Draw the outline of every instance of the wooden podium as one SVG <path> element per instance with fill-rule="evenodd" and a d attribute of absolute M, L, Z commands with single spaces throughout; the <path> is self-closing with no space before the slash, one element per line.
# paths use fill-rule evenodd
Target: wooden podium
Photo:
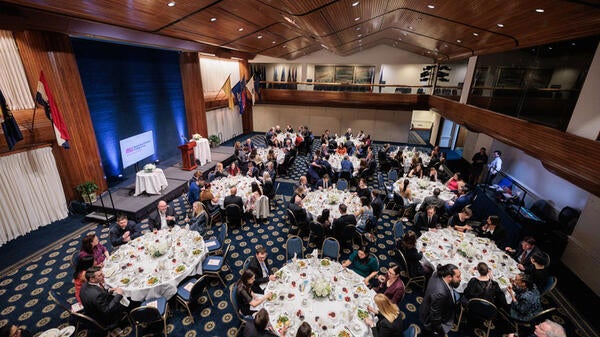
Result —
<path fill-rule="evenodd" d="M 177 147 L 180 149 L 182 158 L 182 169 L 185 170 L 190 171 L 196 169 L 197 165 L 196 162 L 193 148 L 196 146 L 196 142 L 189 142 L 187 143 Z"/>

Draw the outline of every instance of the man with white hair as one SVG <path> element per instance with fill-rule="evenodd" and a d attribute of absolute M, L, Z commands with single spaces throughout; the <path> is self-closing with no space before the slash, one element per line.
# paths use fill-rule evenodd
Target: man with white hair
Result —
<path fill-rule="evenodd" d="M 171 208 L 169 208 L 165 200 L 160 200 L 157 206 L 157 210 L 150 214 L 149 219 L 149 224 L 151 229 L 155 231 L 162 229 L 160 228 L 172 227 L 176 224 L 176 220 L 175 211 Z"/>
<path fill-rule="evenodd" d="M 528 337 L 567 337 L 564 328 L 559 324 L 551 320 L 547 320 L 537 325 L 536 324 L 534 333 Z M 507 336 L 510 337 L 515 337 L 518 335 L 512 333 Z"/>

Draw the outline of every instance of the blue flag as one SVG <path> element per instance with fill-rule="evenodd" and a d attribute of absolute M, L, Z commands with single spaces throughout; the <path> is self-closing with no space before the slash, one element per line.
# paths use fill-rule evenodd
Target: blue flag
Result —
<path fill-rule="evenodd" d="M 274 71 L 273 80 L 274 82 L 278 81 L 278 78 L 277 69 L 275 66 Z"/>
<path fill-rule="evenodd" d="M 2 128 L 9 150 L 12 150 L 15 145 L 18 141 L 23 140 L 23 136 L 15 119 L 8 107 L 4 95 L 0 90 L 0 106 L 2 111 L 2 115 L 0 116 L 0 120 Z"/>
<path fill-rule="evenodd" d="M 281 77 L 280 81 L 283 82 L 286 80 L 285 73 L 285 69 L 283 66 L 281 72 Z"/>
<path fill-rule="evenodd" d="M 243 114 L 245 108 L 246 100 L 245 90 L 246 84 L 245 78 L 242 78 L 231 90 L 232 93 L 234 97 L 235 103 L 238 104 L 240 110 L 240 114 Z"/>

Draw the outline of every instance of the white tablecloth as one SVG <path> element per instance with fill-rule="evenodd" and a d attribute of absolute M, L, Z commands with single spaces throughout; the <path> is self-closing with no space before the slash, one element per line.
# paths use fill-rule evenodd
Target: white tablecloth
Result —
<path fill-rule="evenodd" d="M 176 226 L 171 229 L 162 229 L 156 233 L 150 232 L 118 248 L 105 262 L 104 271 L 106 284 L 112 287 L 118 286 L 123 288 L 125 295 L 133 300 L 138 301 L 159 297 L 169 298 L 176 294 L 178 284 L 188 276 L 202 273 L 202 263 L 206 255 L 206 251 L 204 241 L 198 232 Z M 154 257 L 152 253 L 159 248 L 165 252 L 163 256 Z"/>
<path fill-rule="evenodd" d="M 194 148 L 194 154 L 196 159 L 200 161 L 200 165 L 202 166 L 206 164 L 207 162 L 211 162 L 212 161 L 211 157 L 211 153 L 209 144 L 208 139 L 204 138 L 199 139 L 201 140 L 191 140 L 196 142 L 196 146 Z"/>
<path fill-rule="evenodd" d="M 461 269 L 462 275 L 462 281 L 456 291 L 463 292 L 471 278 L 479 275 L 476 269 L 478 262 L 485 262 L 492 271 L 493 278 L 499 283 L 500 287 L 505 293 L 508 303 L 511 303 L 511 298 L 506 289 L 510 283 L 509 279 L 520 273 L 516 261 L 509 256 L 488 239 L 478 237 L 471 233 L 463 233 L 450 228 L 446 228 L 433 231 L 431 230 L 423 233 L 417 243 L 417 249 L 423 252 L 423 258 L 434 267 L 440 264 L 444 265 L 448 263 L 452 263 L 456 265 Z"/>
<path fill-rule="evenodd" d="M 261 183 L 255 178 L 251 178 L 246 176 L 240 175 L 232 176 L 225 177 L 215 180 L 211 182 L 211 190 L 214 196 L 218 196 L 218 202 L 221 208 L 224 208 L 224 198 L 230 194 L 230 190 L 233 186 L 237 187 L 237 195 L 241 197 L 245 205 L 247 199 L 252 192 L 251 187 L 251 183 L 254 182 Z"/>
<path fill-rule="evenodd" d="M 144 192 L 151 194 L 161 194 L 161 191 L 167 187 L 168 183 L 166 178 L 162 169 L 156 168 L 151 172 L 147 172 L 142 170 L 136 173 L 135 196 L 136 196 Z"/>
<path fill-rule="evenodd" d="M 335 153 L 330 155 L 328 162 L 330 163 L 332 167 L 335 172 L 339 172 L 341 169 L 341 163 L 344 157 L 345 156 L 341 155 Z M 354 170 L 353 174 L 357 174 L 360 164 L 360 159 L 354 156 L 348 156 L 350 161 L 353 165 Z"/>
<path fill-rule="evenodd" d="M 282 149 L 278 148 L 271 147 L 267 148 L 257 148 L 257 154 L 261 160 L 262 162 L 266 164 L 268 162 L 267 157 L 270 149 L 273 149 L 276 157 L 276 160 L 277 164 L 283 164 L 285 158 L 285 154 Z"/>
<path fill-rule="evenodd" d="M 330 210 L 330 214 L 333 220 L 340 217 L 339 204 L 344 203 L 347 207 L 347 214 L 354 214 L 360 207 L 360 198 L 354 193 L 342 191 L 332 188 L 334 189 L 309 191 L 303 201 L 304 207 L 312 214 L 314 219 L 321 214 L 323 209 L 327 208 Z"/>
<path fill-rule="evenodd" d="M 284 132 L 276 135 L 276 137 L 281 145 L 284 146 L 285 144 L 285 139 L 289 138 L 290 140 L 291 138 L 291 145 L 294 146 L 295 146 L 295 141 L 297 137 L 298 134 L 296 133 L 292 133 Z M 301 138 L 303 139 L 304 138 L 300 135 Z"/>
<path fill-rule="evenodd" d="M 423 201 L 425 197 L 432 196 L 434 188 L 439 188 L 441 192 L 439 196 L 440 199 L 446 201 L 453 199 L 456 195 L 449 190 L 443 183 L 439 182 L 432 182 L 427 179 L 420 179 L 416 177 L 409 178 L 405 177 L 400 177 L 393 185 L 393 189 L 395 193 L 399 193 L 401 185 L 402 187 L 406 178 L 410 180 L 409 187 L 411 190 L 412 197 L 414 200 L 418 200 L 419 203 Z"/>
<path fill-rule="evenodd" d="M 406 173 L 408 173 L 408 168 L 409 168 L 415 153 L 417 153 L 422 160 L 425 167 L 428 166 L 431 159 L 427 153 L 421 151 L 417 151 L 413 146 L 412 150 L 405 146 L 402 150 L 399 146 L 397 148 L 389 152 L 388 155 L 390 158 L 394 158 L 401 149 L 404 158 L 403 163 L 404 168 Z"/>
<path fill-rule="evenodd" d="M 355 337 L 373 336 L 371 331 L 362 320 L 358 318 L 358 309 L 366 311 L 367 304 L 374 307 L 373 299 L 375 292 L 367 288 L 363 282 L 363 277 L 348 269 L 343 269 L 340 263 L 315 259 L 306 259 L 285 265 L 276 275 L 280 275 L 279 279 L 268 283 L 265 293 L 271 292 L 275 294 L 274 299 L 264 303 L 265 308 L 269 311 L 272 326 L 279 330 L 282 326 L 281 322 L 286 316 L 289 320 L 291 336 L 295 333 L 302 321 L 302 317 L 320 337 L 331 336 L 337 337 L 342 330 L 349 329 Z M 328 284 L 331 291 L 328 297 L 315 297 L 312 288 L 317 283 Z"/>
<path fill-rule="evenodd" d="M 342 137 L 335 137 L 336 144 L 339 146 L 340 143 L 344 145 L 348 141 L 345 136 L 340 136 Z M 354 147 L 357 147 L 360 143 L 361 145 L 362 141 L 355 137 L 350 137 L 350 139 L 349 139 L 354 145 Z"/>

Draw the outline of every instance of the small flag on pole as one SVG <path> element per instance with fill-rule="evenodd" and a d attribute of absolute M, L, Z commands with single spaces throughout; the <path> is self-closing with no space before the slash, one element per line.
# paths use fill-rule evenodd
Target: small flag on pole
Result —
<path fill-rule="evenodd" d="M 59 145 L 66 149 L 70 147 L 68 142 L 70 138 L 67 129 L 66 125 L 60 112 L 55 102 L 45 79 L 43 72 L 40 72 L 40 78 L 38 83 L 36 96 L 35 99 L 36 103 L 40 105 L 44 108 L 46 115 L 53 125 L 57 141 Z"/>
<path fill-rule="evenodd" d="M 251 96 L 252 102 L 253 107 L 255 103 L 255 89 L 254 76 L 252 76 L 246 85 L 246 89 L 247 89 Z"/>
<path fill-rule="evenodd" d="M 23 140 L 23 136 L 15 119 L 12 113 L 9 109 L 3 93 L 0 90 L 0 105 L 2 112 L 0 116 L 0 121 L 2 128 L 9 150 L 12 150 L 15 145 L 18 141 Z"/>
<path fill-rule="evenodd" d="M 232 90 L 230 76 L 231 76 L 230 74 L 221 88 L 220 90 L 223 90 L 225 94 L 228 99 L 228 106 L 230 110 L 234 110 L 234 99 L 232 94 Z"/>

